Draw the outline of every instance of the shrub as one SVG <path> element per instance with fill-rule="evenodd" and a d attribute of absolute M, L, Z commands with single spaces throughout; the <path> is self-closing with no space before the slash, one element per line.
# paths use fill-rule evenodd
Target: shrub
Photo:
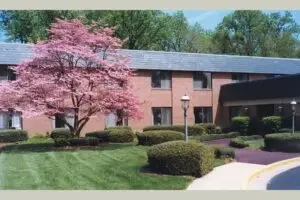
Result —
<path fill-rule="evenodd" d="M 70 145 L 73 146 L 95 146 L 99 144 L 99 142 L 98 138 L 92 137 L 81 137 L 77 138 L 71 138 L 68 140 Z"/>
<path fill-rule="evenodd" d="M 215 134 L 222 134 L 222 128 L 219 126 L 217 126 L 215 132 Z"/>
<path fill-rule="evenodd" d="M 148 156 L 148 162 L 151 169 L 156 172 L 174 175 L 191 175 L 196 177 L 200 177 L 208 173 L 213 169 L 214 155 L 214 149 L 208 145 L 197 143 L 193 143 L 181 141 L 173 141 L 155 145 L 150 148 L 147 154 Z"/>
<path fill-rule="evenodd" d="M 249 121 L 250 121 L 248 116 L 236 116 L 238 117 L 233 117 L 232 120 L 231 125 L 232 123 L 232 129 L 235 131 L 239 132 L 243 135 L 246 135 L 248 132 L 249 125 Z"/>
<path fill-rule="evenodd" d="M 264 141 L 265 145 L 265 149 L 271 151 L 293 152 L 300 152 L 300 134 L 298 133 L 293 135 L 289 133 L 276 133 L 274 134 L 269 134 L 265 136 Z"/>
<path fill-rule="evenodd" d="M 202 126 L 204 130 L 204 133 L 207 134 L 217 134 L 217 126 L 215 124 L 211 123 L 199 123 L 201 124 L 196 124 L 196 126 Z"/>
<path fill-rule="evenodd" d="M 249 144 L 244 141 L 246 140 L 241 139 L 243 138 L 238 137 L 237 138 L 231 139 L 229 145 L 229 146 L 238 148 L 242 148 L 249 147 Z"/>
<path fill-rule="evenodd" d="M 0 130 L 0 142 L 12 142 L 23 141 L 28 139 L 28 135 L 27 131 L 16 129 L 8 129 L 6 130 Z"/>
<path fill-rule="evenodd" d="M 115 126 L 113 127 L 109 127 L 104 129 L 109 131 L 110 130 L 121 130 L 119 129 L 125 130 L 123 129 L 127 130 L 132 131 L 132 128 L 129 126 Z"/>
<path fill-rule="evenodd" d="M 184 125 L 157 125 L 153 126 L 148 126 L 143 129 L 143 131 L 161 130 L 171 130 L 180 132 L 185 133 L 185 129 Z M 204 130 L 203 126 L 198 125 L 194 125 L 192 126 L 188 126 L 188 132 L 189 136 L 195 136 L 202 135 L 204 134 Z"/>
<path fill-rule="evenodd" d="M 234 149 L 230 148 L 231 147 L 217 146 L 213 146 L 213 147 L 215 151 L 215 157 L 218 158 L 235 158 L 235 154 Z"/>
<path fill-rule="evenodd" d="M 279 129 L 278 133 L 292 133 L 292 129 L 286 128 L 281 128 L 283 129 Z"/>
<path fill-rule="evenodd" d="M 70 128 L 57 128 L 55 129 L 51 132 L 51 133 L 50 137 L 53 139 L 58 138 L 69 138 L 71 137 L 71 133 L 69 129 Z"/>
<path fill-rule="evenodd" d="M 55 146 L 60 147 L 68 146 L 70 144 L 68 138 L 64 137 L 56 137 L 58 138 L 54 138 L 54 142 Z"/>
<path fill-rule="evenodd" d="M 131 128 L 109 128 L 106 130 L 109 130 L 109 142 L 114 143 L 122 143 L 133 142 L 134 138 L 134 134 Z"/>
<path fill-rule="evenodd" d="M 222 133 L 227 133 L 232 132 L 232 128 L 233 127 L 230 126 L 222 128 Z"/>
<path fill-rule="evenodd" d="M 107 130 L 103 130 L 105 131 L 95 131 L 86 133 L 86 135 L 84 136 L 89 137 L 94 137 L 98 138 L 99 142 L 109 142 L 109 131 Z"/>
<path fill-rule="evenodd" d="M 250 135 L 252 134 L 250 133 L 261 134 L 263 130 L 262 127 L 263 127 L 262 122 L 259 118 L 251 118 L 249 124 L 248 131 L 248 135 Z"/>
<path fill-rule="evenodd" d="M 279 116 L 267 116 L 269 117 L 265 117 L 262 119 L 263 127 L 263 132 L 264 134 L 277 133 L 281 127 L 281 117 Z"/>
<path fill-rule="evenodd" d="M 169 141 L 182 140 L 184 139 L 184 134 L 180 132 L 176 131 L 164 130 L 159 130 L 155 131 L 146 131 L 141 133 L 137 133 L 138 144 L 141 145 L 146 145 L 148 146 L 158 144 Z"/>
<path fill-rule="evenodd" d="M 208 141 L 220 139 L 230 138 L 234 138 L 240 135 L 238 132 L 229 132 L 231 133 L 222 134 L 218 134 L 204 135 L 200 136 L 199 139 L 201 141 Z"/>
<path fill-rule="evenodd" d="M 245 141 L 250 140 L 255 140 L 262 139 L 264 138 L 260 135 L 253 135 L 249 136 L 242 136 L 238 137 Z"/>

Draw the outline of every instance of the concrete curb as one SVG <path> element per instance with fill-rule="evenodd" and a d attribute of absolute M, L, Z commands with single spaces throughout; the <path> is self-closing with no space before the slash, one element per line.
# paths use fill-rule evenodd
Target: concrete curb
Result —
<path fill-rule="evenodd" d="M 298 158 L 287 159 L 287 160 L 280 161 L 270 164 L 263 168 L 255 171 L 248 176 L 248 177 L 243 183 L 241 187 L 241 190 L 247 190 L 248 185 L 251 180 L 255 177 L 260 175 L 265 172 L 269 171 L 277 167 L 282 166 L 287 164 L 291 164 L 291 163 L 299 161 L 300 163 L 300 157 L 296 157 Z"/>

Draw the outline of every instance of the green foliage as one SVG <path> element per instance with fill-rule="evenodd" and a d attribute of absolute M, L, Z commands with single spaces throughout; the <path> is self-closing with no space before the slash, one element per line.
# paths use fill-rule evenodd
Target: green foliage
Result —
<path fill-rule="evenodd" d="M 230 138 L 234 138 L 240 135 L 238 132 L 228 132 L 230 133 L 219 134 L 203 135 L 199 137 L 199 140 L 202 141 L 208 141 L 221 139 Z"/>
<path fill-rule="evenodd" d="M 215 157 L 218 158 L 235 158 L 235 154 L 234 149 L 233 149 L 229 147 L 217 146 L 213 146 L 213 147 L 215 151 Z"/>
<path fill-rule="evenodd" d="M 300 134 L 298 133 L 293 135 L 289 133 L 275 133 L 273 134 L 269 134 L 265 136 L 264 141 L 265 145 L 265 149 L 271 151 L 291 152 L 300 152 Z"/>
<path fill-rule="evenodd" d="M 86 133 L 86 135 L 84 136 L 89 137 L 94 137 L 98 138 L 99 142 L 109 142 L 109 131 L 107 130 L 103 130 L 105 131 L 95 131 Z"/>
<path fill-rule="evenodd" d="M 198 126 L 202 126 L 204 130 L 204 133 L 207 134 L 217 134 L 221 133 L 222 129 L 221 131 L 221 127 L 216 128 L 218 127 L 214 124 L 212 123 L 201 123 L 199 124 L 195 124 Z M 218 133 L 217 131 L 218 128 Z"/>
<path fill-rule="evenodd" d="M 126 126 L 124 127 L 112 127 L 107 129 L 109 132 L 109 142 L 114 143 L 122 143 L 133 142 L 134 138 L 134 134 L 131 128 Z"/>
<path fill-rule="evenodd" d="M 288 128 L 281 128 L 283 129 L 279 129 L 278 132 L 279 133 L 292 133 L 292 129 Z"/>
<path fill-rule="evenodd" d="M 250 118 L 247 116 L 236 116 L 238 117 L 233 117 L 232 120 L 231 125 L 233 130 L 238 132 L 242 134 L 242 135 L 246 135 L 248 132 Z"/>
<path fill-rule="evenodd" d="M 214 149 L 207 145 L 198 143 L 192 143 L 181 141 L 172 141 L 159 144 L 155 145 L 150 148 L 148 152 L 148 162 L 151 169 L 156 172 L 174 175 L 191 175 L 196 177 L 200 177 L 208 173 L 213 169 L 214 155 Z"/>
<path fill-rule="evenodd" d="M 220 126 L 216 126 L 215 130 L 215 134 L 222 134 L 222 128 Z"/>
<path fill-rule="evenodd" d="M 246 141 L 239 137 L 233 139 L 231 139 L 229 145 L 232 147 L 238 148 L 242 148 L 249 147 L 249 145 L 250 144 L 246 143 Z"/>
<path fill-rule="evenodd" d="M 245 141 L 250 140 L 255 140 L 262 139 L 264 138 L 260 135 L 252 135 L 248 136 L 240 136 L 238 137 Z"/>
<path fill-rule="evenodd" d="M 70 145 L 73 146 L 96 146 L 100 143 L 99 142 L 98 138 L 94 137 L 81 137 L 77 138 L 71 138 L 68 140 Z"/>
<path fill-rule="evenodd" d="M 153 126 L 148 126 L 143 129 L 143 131 L 160 130 L 171 130 L 180 132 L 185 133 L 185 129 L 184 125 L 157 125 Z M 189 136 L 193 136 L 202 135 L 204 134 L 204 128 L 202 126 L 198 125 L 194 125 L 192 126 L 188 126 L 188 132 Z"/>
<path fill-rule="evenodd" d="M 138 144 L 140 145 L 144 145 L 149 146 L 162 143 L 169 141 L 182 140 L 184 139 L 184 134 L 180 132 L 167 130 L 158 130 L 156 131 L 146 131 L 141 133 L 137 133 Z"/>
<path fill-rule="evenodd" d="M 70 128 L 57 128 L 55 129 L 51 132 L 51 133 L 50 137 L 53 139 L 58 138 L 69 138 L 71 137 L 71 133 L 69 129 Z"/>
<path fill-rule="evenodd" d="M 263 127 L 264 133 L 265 134 L 275 133 L 278 132 L 281 127 L 281 117 L 279 116 L 267 116 L 269 117 L 264 117 L 262 120 Z"/>
<path fill-rule="evenodd" d="M 56 137 L 58 138 L 54 138 L 54 142 L 55 146 L 60 147 L 64 147 L 70 145 L 69 140 L 68 138 L 64 137 Z"/>
<path fill-rule="evenodd" d="M 12 142 L 23 141 L 28 139 L 28 135 L 27 131 L 16 129 L 7 129 L 5 130 L 0 130 L 0 142 Z"/>

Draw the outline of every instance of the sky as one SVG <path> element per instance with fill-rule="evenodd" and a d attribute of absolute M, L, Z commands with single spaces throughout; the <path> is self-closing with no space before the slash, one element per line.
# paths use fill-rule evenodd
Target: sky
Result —
<path fill-rule="evenodd" d="M 223 17 L 234 11 L 232 10 L 183 10 L 184 14 L 188 21 L 191 25 L 197 22 L 205 29 L 213 30 L 218 24 L 222 21 Z M 299 25 L 300 23 L 300 10 L 292 10 L 291 12 L 295 20 Z M 275 12 L 279 12 L 284 13 L 284 10 L 263 10 L 263 12 L 268 13 Z M 4 33 L 0 29 L 0 42 L 2 41 L 3 42 L 6 38 Z M 177 11 L 175 10 L 164 10 L 164 12 L 171 14 Z"/>

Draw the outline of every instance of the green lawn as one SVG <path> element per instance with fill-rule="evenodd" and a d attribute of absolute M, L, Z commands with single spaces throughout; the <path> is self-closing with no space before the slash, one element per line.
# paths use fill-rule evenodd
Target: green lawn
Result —
<path fill-rule="evenodd" d="M 264 139 L 259 139 L 255 140 L 249 140 L 245 142 L 247 143 L 251 146 L 248 147 L 254 149 L 259 149 L 263 147 L 264 147 Z"/>
<path fill-rule="evenodd" d="M 185 189 L 194 178 L 186 176 L 175 176 L 161 175 L 146 173 L 140 171 L 147 163 L 147 159 L 146 152 L 148 147 L 138 146 L 135 144 L 111 144 L 91 149 L 71 150 L 64 150 L 62 151 L 54 150 L 51 139 L 46 140 L 42 139 L 30 139 L 29 141 L 8 147 L 0 154 L 0 188 L 3 189 L 94 189 L 166 189 L 174 190 L 179 189 Z M 223 160 L 216 160 L 215 166 L 224 164 Z"/>

